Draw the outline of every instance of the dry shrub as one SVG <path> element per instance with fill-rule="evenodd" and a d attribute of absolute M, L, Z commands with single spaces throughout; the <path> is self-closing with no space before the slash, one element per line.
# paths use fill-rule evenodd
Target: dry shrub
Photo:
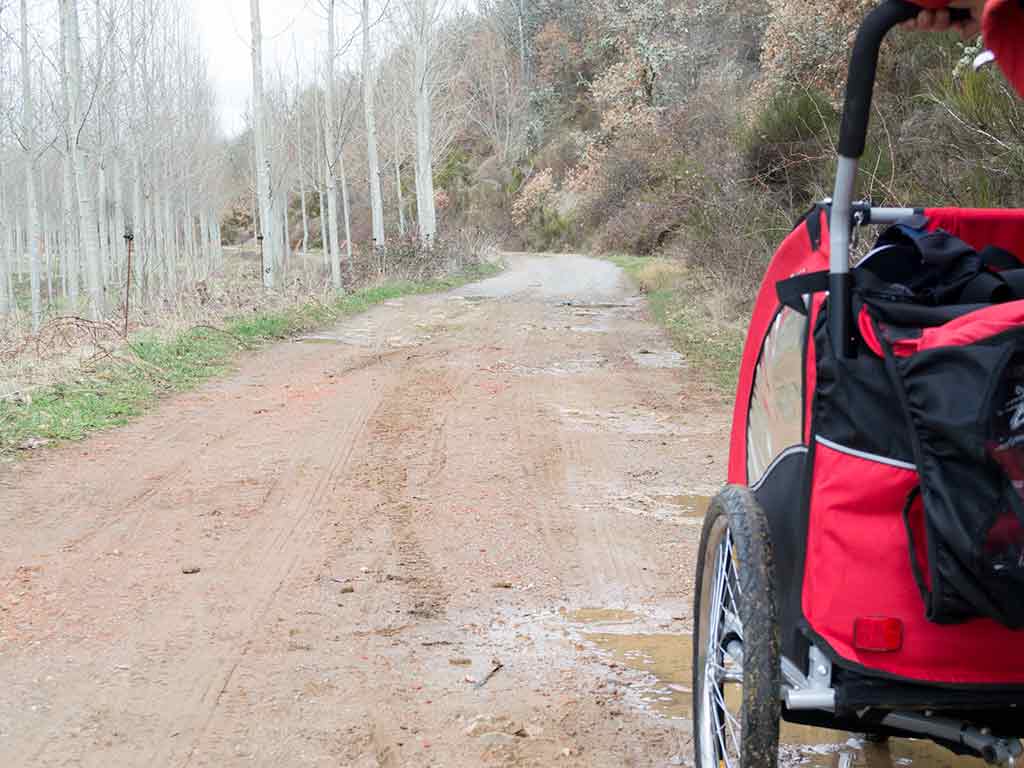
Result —
<path fill-rule="evenodd" d="M 428 247 L 414 231 L 404 236 L 389 238 L 381 248 L 364 247 L 354 250 L 352 263 L 349 267 L 346 281 L 353 289 L 390 280 L 426 281 L 485 262 L 495 260 L 498 254 L 495 237 L 477 228 L 468 227 L 440 236 Z"/>
<path fill-rule="evenodd" d="M 757 89 L 758 95 L 770 99 L 775 93 L 796 83 L 838 98 L 844 85 L 848 58 L 853 36 L 867 12 L 877 4 L 877 0 L 855 0 L 845 3 L 837 3 L 832 0 L 769 0 L 770 18 L 764 37 L 761 58 L 761 78 Z"/>
<path fill-rule="evenodd" d="M 656 252 L 676 235 L 686 214 L 688 202 L 683 196 L 671 195 L 621 201 L 598 232 L 595 241 L 596 247 L 603 252 L 624 252 L 641 255 L 648 255 Z"/>
<path fill-rule="evenodd" d="M 745 174 L 755 182 L 766 187 L 784 190 L 791 208 L 805 207 L 810 200 L 822 197 L 822 174 L 835 156 L 833 137 L 838 126 L 838 115 L 824 94 L 807 89 L 778 92 L 755 117 L 740 139 Z"/>
<path fill-rule="evenodd" d="M 680 261 L 663 258 L 656 258 L 645 264 L 634 274 L 634 278 L 640 290 L 644 293 L 652 293 L 675 290 L 682 285 L 686 277 L 686 269 Z"/>

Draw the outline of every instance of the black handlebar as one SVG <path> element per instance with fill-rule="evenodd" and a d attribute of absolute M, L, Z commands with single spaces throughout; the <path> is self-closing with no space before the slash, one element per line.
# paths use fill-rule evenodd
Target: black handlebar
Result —
<path fill-rule="evenodd" d="M 839 153 L 846 157 L 858 159 L 864 153 L 881 44 L 889 32 L 898 25 L 915 18 L 922 8 L 907 0 L 889 0 L 871 12 L 859 30 L 850 62 L 845 104 L 838 146 Z M 972 17 L 970 9 L 949 9 L 952 22 L 968 22 Z"/>

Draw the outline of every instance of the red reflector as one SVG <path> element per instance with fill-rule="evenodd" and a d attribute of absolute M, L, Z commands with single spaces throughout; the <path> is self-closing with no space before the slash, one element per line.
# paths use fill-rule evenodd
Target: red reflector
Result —
<path fill-rule="evenodd" d="M 878 617 L 863 617 L 855 619 L 854 628 L 854 646 L 857 650 L 873 652 L 893 652 L 898 651 L 902 648 L 903 636 L 903 628 L 902 621 L 894 618 Z"/>

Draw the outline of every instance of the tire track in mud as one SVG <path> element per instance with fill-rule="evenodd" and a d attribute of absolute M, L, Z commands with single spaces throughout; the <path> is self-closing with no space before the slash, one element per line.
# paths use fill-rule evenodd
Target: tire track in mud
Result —
<path fill-rule="evenodd" d="M 267 613 L 274 604 L 287 580 L 293 575 L 300 560 L 307 555 L 313 542 L 320 534 L 321 525 L 328 511 L 325 503 L 328 489 L 334 486 L 335 479 L 343 474 L 363 433 L 366 423 L 365 412 L 355 411 L 355 417 L 344 432 L 348 440 L 337 442 L 326 471 L 313 480 L 297 500 L 289 505 L 291 514 L 285 516 L 291 523 L 278 526 L 272 535 L 261 537 L 263 541 L 258 542 L 250 540 L 243 548 L 245 552 L 259 552 L 259 561 L 267 563 L 279 562 L 278 568 L 266 573 L 253 593 L 261 597 L 251 603 L 243 624 L 251 628 L 240 652 L 232 661 L 222 664 L 214 678 L 214 684 L 206 687 L 197 705 L 188 706 L 182 711 L 195 713 L 201 722 L 192 738 L 191 746 L 181 762 L 170 759 L 172 755 L 159 755 L 153 764 L 179 764 L 184 768 L 190 766 L 197 747 L 206 734 L 222 697 L 231 685 L 234 674 L 251 647 L 251 636 L 264 624 Z"/>
<path fill-rule="evenodd" d="M 308 414 L 298 423 L 286 424 L 293 416 L 282 412 L 276 429 L 283 439 L 274 451 L 273 472 L 261 480 L 257 504 L 245 514 L 246 524 L 233 539 L 209 552 L 219 572 L 222 609 L 197 625 L 194 608 L 209 600 L 208 592 L 186 589 L 178 594 L 163 596 L 149 612 L 156 620 L 134 630 L 130 643 L 140 654 L 166 656 L 166 640 L 183 648 L 190 660 L 183 665 L 184 674 L 172 680 L 159 675 L 147 681 L 170 706 L 161 714 L 176 724 L 178 736 L 148 755 L 147 765 L 188 765 L 238 667 L 249 651 L 252 637 L 258 634 L 283 585 L 294 576 L 298 564 L 307 561 L 330 509 L 329 496 L 350 462 L 378 390 L 360 385 L 361 399 L 342 403 L 336 416 L 326 423 L 316 423 L 316 415 Z M 178 461 L 181 478 L 193 478 L 185 486 L 207 487 L 217 473 L 230 475 L 238 465 L 235 451 L 220 451 L 218 461 L 209 467 L 207 452 L 194 453 Z M 135 551 L 156 551 L 162 546 L 144 507 L 127 511 L 127 517 L 108 521 L 108 525 L 135 532 Z M 43 765 L 61 761 L 51 753 L 52 734 L 38 733 L 13 756 L 13 764 Z M 53 733 L 81 731 L 83 715 L 95 709 L 87 697 L 70 707 Z M 329 460 L 317 467 L 324 429 L 334 426 L 334 438 Z M 266 431 L 266 424 L 253 424 L 251 419 L 232 438 L 241 443 L 252 439 L 255 432 Z M 88 559 L 91 548 L 67 553 L 70 560 Z M 131 655 L 125 668 L 145 665 L 144 657 Z M 358 366 L 357 373 L 376 366 L 382 357 L 373 355 L 369 365 Z M 194 638 L 198 630 L 209 635 L 207 644 L 197 644 Z M 152 487 L 136 494 L 140 499 L 151 498 Z M 305 440 L 297 444 L 289 438 L 307 432 Z M 141 696 L 136 684 L 132 697 Z M 65 574 L 76 570 L 65 564 Z"/>
<path fill-rule="evenodd" d="M 404 372 L 400 384 L 390 392 L 369 420 L 367 428 L 370 439 L 365 457 L 353 474 L 354 483 L 373 489 L 379 498 L 373 513 L 387 522 L 406 589 L 413 602 L 410 615 L 419 619 L 430 619 L 442 615 L 448 599 L 440 574 L 419 542 L 415 527 L 416 502 L 412 488 L 429 484 L 444 471 L 446 463 L 444 440 L 445 413 L 444 402 L 452 400 L 455 388 L 450 381 L 451 373 L 447 367 L 426 367 L 421 363 Z"/>

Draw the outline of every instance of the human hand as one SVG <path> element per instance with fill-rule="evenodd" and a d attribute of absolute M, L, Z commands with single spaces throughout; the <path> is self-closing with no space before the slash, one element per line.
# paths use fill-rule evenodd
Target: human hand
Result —
<path fill-rule="evenodd" d="M 949 9 L 929 10 L 922 10 L 916 18 L 903 25 L 909 29 L 941 32 L 953 29 L 958 30 L 963 38 L 967 39 L 978 35 L 981 31 L 981 21 L 986 0 L 957 0 L 949 5 L 953 8 L 968 9 L 971 13 L 971 19 L 967 21 L 952 22 Z"/>

